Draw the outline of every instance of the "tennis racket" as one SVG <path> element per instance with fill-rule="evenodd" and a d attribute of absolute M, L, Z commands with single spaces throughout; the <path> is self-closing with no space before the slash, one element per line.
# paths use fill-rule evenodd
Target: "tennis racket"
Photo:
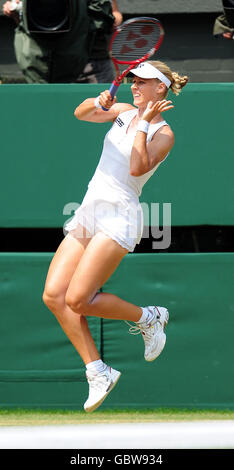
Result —
<path fill-rule="evenodd" d="M 113 82 L 109 90 L 113 99 L 123 79 L 129 72 L 133 68 L 150 57 L 158 50 L 162 43 L 164 36 L 164 30 L 159 20 L 149 17 L 138 17 L 126 21 L 117 28 L 111 39 L 109 48 L 112 61 L 116 70 L 116 78 Z M 101 108 L 106 111 L 106 108 Z"/>

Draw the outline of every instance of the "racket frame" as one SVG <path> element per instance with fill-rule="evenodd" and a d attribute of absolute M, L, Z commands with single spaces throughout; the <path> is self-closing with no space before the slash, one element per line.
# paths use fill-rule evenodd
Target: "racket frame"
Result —
<path fill-rule="evenodd" d="M 110 43 L 109 48 L 111 59 L 113 63 L 116 70 L 116 77 L 112 84 L 119 86 L 124 77 L 129 73 L 129 71 L 141 63 L 145 61 L 155 53 L 160 47 L 163 41 L 164 37 L 164 30 L 160 21 L 155 18 L 149 17 L 136 17 L 126 21 L 121 25 L 117 27 L 111 39 Z M 157 23 L 160 30 L 160 36 L 157 42 L 145 55 L 140 58 L 133 61 L 129 61 L 119 60 L 115 59 L 112 54 L 112 45 L 116 37 L 120 32 L 124 26 L 135 22 L 138 21 L 147 21 L 150 23 Z M 120 75 L 118 64 L 123 65 L 129 65 Z"/>

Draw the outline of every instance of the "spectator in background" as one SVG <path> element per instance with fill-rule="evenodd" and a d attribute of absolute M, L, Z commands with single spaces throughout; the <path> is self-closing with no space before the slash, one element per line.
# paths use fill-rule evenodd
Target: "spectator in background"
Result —
<path fill-rule="evenodd" d="M 18 24 L 20 20 L 20 15 L 22 8 L 22 1 L 18 0 L 7 1 L 4 3 L 2 8 L 4 15 L 10 17 Z"/>
<path fill-rule="evenodd" d="M 222 37 L 226 39 L 234 39 L 234 2 L 230 0 L 222 0 L 224 10 L 222 15 L 218 16 L 215 21 L 213 31 L 213 35 L 216 37 Z"/>
<path fill-rule="evenodd" d="M 28 83 L 64 83 L 68 82 L 87 83 L 112 81 L 113 75 L 112 64 L 108 52 L 108 41 L 115 25 L 120 24 L 122 20 L 122 16 L 118 9 L 116 0 L 72 0 L 73 6 L 70 30 L 61 32 L 30 31 L 27 6 L 30 2 L 17 0 L 4 2 L 3 9 L 4 14 L 14 19 L 17 24 L 14 43 L 17 62 Z M 55 11 L 58 17 L 58 3 L 54 0 L 37 0 L 38 16 L 42 17 L 45 10 L 45 18 L 49 18 L 48 13 Z M 62 4 L 67 5 L 66 0 L 59 4 L 60 10 Z M 35 3 L 31 11 L 35 14 Z"/>
<path fill-rule="evenodd" d="M 27 83 L 66 83 L 75 81 L 76 77 L 82 71 L 88 60 L 89 56 L 89 21 L 87 7 L 87 0 L 71 0 L 71 4 L 64 0 L 38 0 L 34 1 L 30 0 L 23 0 L 21 3 L 21 11 L 18 12 L 17 26 L 15 30 L 14 46 L 17 61 Z M 3 12 L 7 15 L 12 17 L 12 11 L 15 19 L 16 10 L 12 10 L 12 4 L 16 3 L 17 8 L 20 2 L 16 0 L 16 2 L 6 2 L 3 6 Z"/>
<path fill-rule="evenodd" d="M 90 54 L 89 61 L 84 70 L 77 79 L 77 83 L 105 83 L 112 82 L 115 76 L 112 62 L 109 55 L 109 42 L 114 29 L 122 23 L 123 18 L 121 13 L 118 8 L 117 1 L 113 0 L 103 1 L 98 0 L 89 2 L 88 13 L 94 24 L 95 31 L 93 41 L 93 46 Z M 100 5 L 102 10 L 100 12 Z"/>

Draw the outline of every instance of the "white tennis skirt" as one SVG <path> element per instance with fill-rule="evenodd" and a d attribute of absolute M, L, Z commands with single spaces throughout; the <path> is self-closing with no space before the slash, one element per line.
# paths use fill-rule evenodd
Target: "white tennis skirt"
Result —
<path fill-rule="evenodd" d="M 102 180 L 101 183 L 93 178 L 89 184 L 88 189 L 82 203 L 76 211 L 72 219 L 65 225 L 64 230 L 68 233 L 73 230 L 76 230 L 76 237 L 80 237 L 84 236 L 82 230 L 77 231 L 78 225 L 85 227 L 92 236 L 98 232 L 102 232 L 114 240 L 119 244 L 130 252 L 134 251 L 135 247 L 141 240 L 143 232 L 143 213 L 142 208 L 137 197 L 133 197 L 126 192 L 109 185 L 106 181 Z"/>

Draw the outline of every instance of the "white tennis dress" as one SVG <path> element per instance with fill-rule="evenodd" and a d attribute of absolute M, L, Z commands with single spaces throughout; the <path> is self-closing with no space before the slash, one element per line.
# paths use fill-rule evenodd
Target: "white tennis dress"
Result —
<path fill-rule="evenodd" d="M 137 177 L 130 175 L 130 157 L 136 131 L 127 133 L 128 128 L 131 121 L 137 113 L 137 109 L 133 109 L 119 114 L 111 128 L 107 133 L 104 140 L 103 150 L 98 165 L 94 174 L 88 185 L 88 188 L 82 203 L 75 213 L 73 217 L 65 226 L 65 231 L 69 232 L 77 229 L 78 224 L 85 228 L 93 235 L 101 231 L 114 240 L 129 251 L 132 252 L 141 239 L 144 225 L 143 218 L 143 212 L 139 201 L 139 197 L 142 191 L 143 186 L 156 170 L 161 162 L 156 165 L 153 169 L 143 175 Z M 150 126 L 146 141 L 149 142 L 160 127 L 168 125 L 165 120 Z"/>

